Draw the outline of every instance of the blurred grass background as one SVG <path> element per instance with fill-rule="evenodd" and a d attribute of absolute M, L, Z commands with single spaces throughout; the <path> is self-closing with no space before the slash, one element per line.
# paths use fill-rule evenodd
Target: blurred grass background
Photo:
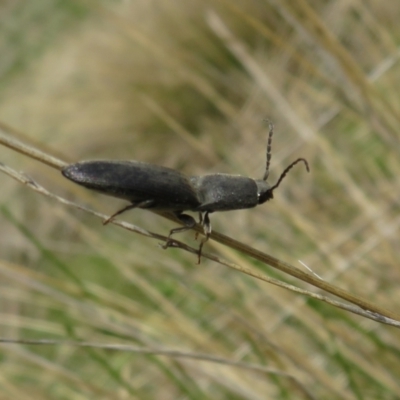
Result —
<path fill-rule="evenodd" d="M 211 215 L 214 229 L 295 265 L 301 260 L 324 279 L 393 311 L 400 307 L 399 228 L 400 156 L 399 135 L 400 117 L 400 3 L 374 0 L 224 1 L 95 1 L 17 0 L 0 3 L 0 121 L 20 131 L 23 138 L 73 161 L 94 158 L 135 159 L 172 167 L 191 175 L 225 171 L 258 178 L 263 177 L 268 126 L 263 119 L 270 118 L 275 125 L 270 183 L 275 181 L 284 167 L 299 156 L 309 159 L 311 175 L 296 167 L 277 190 L 273 201 L 255 209 Z M 205 260 L 198 267 L 195 256 L 175 249 L 162 250 L 156 242 L 111 226 L 103 227 L 97 219 L 43 197 L 1 175 L 0 336 L 6 338 L 83 340 L 90 343 L 123 344 L 209 355 L 247 364 L 232 366 L 197 360 L 62 345 L 46 346 L 0 345 L 0 399 L 323 399 L 400 399 L 400 331 L 256 280 Z M 23 171 L 51 191 L 111 214 L 125 203 L 86 191 L 71 184 L 49 167 L 2 147 L 1 162 Z M 134 210 L 122 217 L 151 231 L 165 234 L 175 225 L 147 211 Z M 205 248 L 243 265 L 304 287 L 299 283 L 210 241 Z M 180 237 L 196 247 L 193 231 Z"/>

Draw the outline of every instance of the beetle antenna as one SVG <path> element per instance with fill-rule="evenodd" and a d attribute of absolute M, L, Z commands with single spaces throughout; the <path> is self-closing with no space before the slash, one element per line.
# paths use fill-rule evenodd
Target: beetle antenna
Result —
<path fill-rule="evenodd" d="M 274 131 L 274 127 L 273 123 L 269 120 L 265 120 L 269 123 L 269 131 L 267 144 L 266 159 L 266 169 L 264 175 L 263 180 L 266 181 L 269 175 L 269 171 L 270 163 L 272 156 L 272 138 Z"/>
<path fill-rule="evenodd" d="M 278 180 L 277 183 L 270 188 L 269 191 L 271 193 L 278 187 L 287 174 L 297 163 L 302 162 L 304 163 L 308 173 L 309 172 L 310 172 L 309 166 L 307 160 L 303 158 L 299 158 L 293 162 L 283 171 Z"/>

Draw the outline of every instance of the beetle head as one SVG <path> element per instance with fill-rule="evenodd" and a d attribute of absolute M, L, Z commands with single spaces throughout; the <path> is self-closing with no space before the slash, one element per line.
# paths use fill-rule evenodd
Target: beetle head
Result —
<path fill-rule="evenodd" d="M 277 182 L 272 186 L 267 183 L 265 178 L 262 180 L 257 180 L 256 182 L 258 190 L 258 203 L 261 204 L 273 198 L 273 192 L 280 184 L 287 174 L 297 163 L 302 162 L 304 163 L 308 173 L 309 171 L 309 166 L 307 161 L 303 158 L 299 158 L 290 164 L 281 174 Z"/>

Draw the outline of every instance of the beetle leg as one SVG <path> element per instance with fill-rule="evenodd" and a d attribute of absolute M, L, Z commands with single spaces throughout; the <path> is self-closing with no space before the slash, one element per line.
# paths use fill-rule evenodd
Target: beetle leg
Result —
<path fill-rule="evenodd" d="M 186 231 L 195 227 L 196 223 L 195 219 L 192 217 L 186 214 L 175 214 L 176 216 L 185 226 L 180 227 L 172 229 L 170 231 L 168 238 L 170 238 L 173 234 Z"/>
<path fill-rule="evenodd" d="M 210 211 L 206 211 L 204 215 L 204 219 L 201 220 L 203 227 L 205 238 L 202 239 L 199 246 L 198 253 L 198 264 L 200 264 L 202 250 L 203 246 L 208 240 L 212 230 L 211 224 L 209 216 Z"/>
<path fill-rule="evenodd" d="M 173 241 L 170 237 L 176 233 L 183 232 L 184 232 L 195 227 L 196 225 L 196 220 L 192 217 L 191 216 L 186 214 L 174 213 L 177 218 L 185 225 L 178 228 L 171 229 L 169 232 L 168 238 L 165 243 L 163 247 L 163 249 L 167 249 L 167 248 L 172 246 Z"/>
<path fill-rule="evenodd" d="M 203 219 L 202 212 L 199 212 L 199 221 L 198 223 L 202 225 L 203 225 Z M 197 240 L 199 233 L 200 232 L 196 232 L 195 235 L 195 240 Z"/>
<path fill-rule="evenodd" d="M 154 201 L 152 200 L 147 200 L 140 202 L 132 203 L 119 210 L 103 221 L 103 225 L 105 225 L 112 221 L 116 216 L 121 214 L 129 210 L 136 208 L 145 208 L 151 205 Z"/>
<path fill-rule="evenodd" d="M 169 234 L 168 239 L 163 247 L 165 249 L 171 246 L 173 241 L 170 238 L 173 234 L 191 229 L 195 227 L 196 223 L 195 219 L 189 215 L 183 214 L 175 214 L 185 225 L 185 226 L 177 228 L 172 229 Z M 198 251 L 198 264 L 200 264 L 202 250 L 203 246 L 208 240 L 212 230 L 209 215 L 212 212 L 206 211 L 204 214 L 204 219 L 201 212 L 199 214 L 199 223 L 202 224 L 205 237 L 201 240 Z M 197 239 L 197 232 L 196 237 Z"/>
<path fill-rule="evenodd" d="M 186 231 L 195 227 L 196 223 L 195 219 L 189 215 L 185 214 L 175 213 L 176 216 L 185 226 L 180 227 L 176 228 L 170 230 L 167 241 L 166 242 L 163 246 L 164 250 L 171 246 L 172 241 L 174 240 L 170 239 L 173 234 Z"/>

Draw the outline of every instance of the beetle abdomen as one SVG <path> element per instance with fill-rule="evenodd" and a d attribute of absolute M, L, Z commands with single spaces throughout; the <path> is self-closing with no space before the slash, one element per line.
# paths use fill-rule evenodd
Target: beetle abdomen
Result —
<path fill-rule="evenodd" d="M 196 210 L 199 211 L 225 211 L 250 208 L 255 207 L 258 203 L 258 197 L 257 186 L 254 180 L 250 178 L 236 175 L 222 174 L 215 174 L 196 177 L 198 176 L 190 177 L 190 182 L 196 191 L 201 204 Z"/>
<path fill-rule="evenodd" d="M 201 204 L 187 177 L 178 171 L 168 168 L 152 164 L 133 161 L 100 161 L 86 161 L 66 166 L 62 170 L 63 175 L 69 179 L 87 188 L 95 190 L 104 194 L 134 202 L 140 202 L 148 200 L 154 200 L 151 208 L 167 210 L 185 210 L 195 208 Z"/>

